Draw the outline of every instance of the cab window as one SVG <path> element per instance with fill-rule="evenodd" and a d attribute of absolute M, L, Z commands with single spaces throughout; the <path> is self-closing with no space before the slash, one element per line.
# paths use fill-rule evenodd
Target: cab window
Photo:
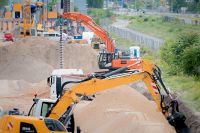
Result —
<path fill-rule="evenodd" d="M 45 119 L 45 123 L 49 130 L 54 131 L 66 131 L 65 127 L 59 122 L 55 120 L 51 119 Z"/>
<path fill-rule="evenodd" d="M 49 35 L 48 34 L 44 34 L 44 37 L 49 37 Z"/>
<path fill-rule="evenodd" d="M 49 34 L 49 37 L 55 37 L 55 34 Z"/>
<path fill-rule="evenodd" d="M 41 114 L 40 115 L 44 117 L 46 116 L 46 115 L 51 109 L 53 105 L 53 103 L 45 102 L 43 102 L 42 105 Z"/>

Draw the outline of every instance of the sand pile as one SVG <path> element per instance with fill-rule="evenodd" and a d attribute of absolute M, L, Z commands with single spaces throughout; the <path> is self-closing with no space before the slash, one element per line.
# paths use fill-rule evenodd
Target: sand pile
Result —
<path fill-rule="evenodd" d="M 76 126 L 80 126 L 82 133 L 112 133 L 110 132 L 117 133 L 157 133 L 175 133 L 175 130 L 169 125 L 167 121 L 161 113 L 156 111 L 156 107 L 152 105 L 152 103 L 143 96 L 133 89 L 128 86 L 121 86 L 113 90 L 106 91 L 97 96 L 91 103 L 84 103 L 84 101 L 78 105 L 75 111 L 75 116 Z"/>
<path fill-rule="evenodd" d="M 22 111 L 24 111 L 27 113 L 29 109 L 33 103 L 32 99 L 34 98 L 34 94 L 37 93 L 39 97 L 49 97 L 49 94 L 50 90 L 46 83 L 46 80 L 42 81 L 39 83 L 31 84 L 28 82 L 20 80 L 18 81 L 14 81 L 12 80 L 8 81 L 4 80 L 3 82 L 1 79 L 0 83 L 1 85 L 0 89 L 4 91 L 1 91 L 0 94 L 0 107 L 1 107 L 5 110 L 14 108 L 18 108 Z"/>
<path fill-rule="evenodd" d="M 39 92 L 39 94 L 48 97 L 49 87 L 46 86 L 46 79 L 51 73 L 53 69 L 59 68 L 59 46 L 58 42 L 39 37 L 28 37 L 18 40 L 13 43 L 4 42 L 0 42 L 0 102 L 0 107 L 6 108 L 10 108 L 17 107 L 21 109 L 26 111 L 30 107 L 32 103 L 32 99 L 35 92 Z M 88 46 L 77 44 L 65 44 L 64 50 L 65 52 L 64 56 L 64 60 L 65 68 L 81 68 L 85 73 L 89 73 L 98 70 L 97 61 L 97 57 L 98 53 L 90 47 Z"/>
<path fill-rule="evenodd" d="M 7 46 L 0 47 L 0 79 L 17 80 L 25 80 L 31 82 L 39 82 L 47 78 L 51 73 L 54 68 L 59 68 L 59 46 L 57 42 L 48 40 L 44 38 L 34 37 L 26 38 Z M 64 58 L 64 64 L 65 64 L 64 68 L 79 68 L 83 69 L 85 73 L 93 72 L 98 70 L 97 61 L 97 52 L 88 46 L 81 45 L 75 44 L 66 44 L 64 49 L 65 53 Z"/>

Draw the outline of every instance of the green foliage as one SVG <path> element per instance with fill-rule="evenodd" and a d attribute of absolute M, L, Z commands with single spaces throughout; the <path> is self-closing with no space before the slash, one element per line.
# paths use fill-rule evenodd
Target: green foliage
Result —
<path fill-rule="evenodd" d="M 3 7 L 7 4 L 8 4 L 8 0 L 0 0 L 0 9 Z"/>
<path fill-rule="evenodd" d="M 134 5 L 136 9 L 140 9 L 140 8 L 144 7 L 144 3 L 140 0 L 136 0 L 134 3 Z"/>
<path fill-rule="evenodd" d="M 128 4 L 126 3 L 124 3 L 123 6 L 123 8 L 128 8 Z"/>
<path fill-rule="evenodd" d="M 173 5 L 173 11 L 175 12 L 179 12 L 181 8 L 181 7 L 185 7 L 188 8 L 188 11 L 196 13 L 200 12 L 200 1 L 199 0 L 195 0 L 192 2 L 187 2 L 184 0 L 170 0 L 169 3 L 170 1 L 169 5 Z"/>
<path fill-rule="evenodd" d="M 200 111 L 200 88 L 199 90 L 200 83 L 200 79 L 196 78 L 194 77 L 196 76 L 189 76 L 181 74 L 177 75 L 173 75 L 168 73 L 171 69 L 172 67 L 168 65 L 165 61 L 161 60 L 160 57 L 159 53 L 153 51 L 149 48 L 144 45 L 141 45 L 137 44 L 131 40 L 121 38 L 121 37 L 113 33 L 111 33 L 111 35 L 116 42 L 117 47 L 118 47 L 121 49 L 127 49 L 131 46 L 138 45 L 141 47 L 141 52 L 142 58 L 152 60 L 159 66 L 162 70 L 163 79 L 167 87 L 168 87 L 173 91 L 183 92 L 185 93 L 181 93 L 181 98 L 188 106 L 197 111 Z M 168 45 L 171 45 L 176 42 L 171 40 L 166 42 L 168 42 Z M 164 51 L 165 55 L 169 55 L 170 53 L 165 52 Z M 165 58 L 168 60 L 170 60 L 170 58 Z M 196 57 L 199 58 L 199 57 L 200 56 Z"/>
<path fill-rule="evenodd" d="M 76 6 L 75 5 L 74 10 L 75 12 L 79 12 L 80 11 L 78 7 Z"/>
<path fill-rule="evenodd" d="M 184 50 L 182 60 L 183 72 L 189 75 L 200 76 L 200 44 L 198 45 L 189 47 Z"/>
<path fill-rule="evenodd" d="M 163 16 L 156 15 L 140 15 L 136 16 L 121 16 L 122 19 L 126 19 L 129 20 L 130 24 L 129 22 L 128 28 L 141 32 L 146 34 L 160 38 L 164 40 L 174 39 L 180 34 L 187 32 L 196 32 L 200 34 L 200 26 L 198 26 L 187 24 L 180 24 L 179 20 L 177 19 L 173 19 L 173 21 L 171 21 L 167 22 L 163 21 Z M 148 18 L 148 21 L 144 21 L 144 18 Z"/>
<path fill-rule="evenodd" d="M 146 18 L 143 18 L 145 19 L 142 21 L 146 22 L 150 19 Z"/>
<path fill-rule="evenodd" d="M 105 9 L 93 8 L 91 8 L 88 12 L 89 15 L 94 19 L 97 24 L 100 24 L 100 20 L 103 20 L 105 18 L 109 18 L 113 16 L 113 13 L 108 9 L 103 10 Z"/>
<path fill-rule="evenodd" d="M 88 14 L 93 17 L 97 17 L 102 18 L 110 17 L 114 14 L 108 9 L 106 9 L 104 10 L 105 9 L 92 8 L 88 11 Z"/>
<path fill-rule="evenodd" d="M 100 18 L 94 18 L 94 20 L 96 23 L 96 24 L 100 25 Z"/>
<path fill-rule="evenodd" d="M 188 4 L 188 10 L 191 12 L 196 13 L 200 13 L 200 1 L 199 0 L 195 0 L 194 2 Z"/>
<path fill-rule="evenodd" d="M 54 7 L 57 3 L 57 0 L 53 0 L 49 2 L 48 5 L 48 10 L 51 11 L 53 10 L 53 5 Z"/>
<path fill-rule="evenodd" d="M 186 33 L 179 36 L 176 41 L 172 41 L 172 40 L 166 42 L 161 49 L 161 55 L 162 59 L 168 63 L 171 67 L 171 74 L 176 74 L 182 72 L 188 75 L 191 75 L 200 76 L 200 60 L 199 62 L 200 56 L 200 36 L 196 33 Z"/>
<path fill-rule="evenodd" d="M 88 6 L 90 8 L 103 8 L 103 6 L 104 0 L 87 0 Z"/>

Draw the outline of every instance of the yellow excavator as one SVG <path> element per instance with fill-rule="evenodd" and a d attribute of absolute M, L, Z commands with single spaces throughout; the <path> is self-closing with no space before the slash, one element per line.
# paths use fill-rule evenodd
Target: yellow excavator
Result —
<path fill-rule="evenodd" d="M 78 81 L 67 81 L 62 85 L 60 93 L 56 102 L 50 109 L 45 118 L 36 118 L 29 116 L 25 116 L 7 115 L 0 119 L 0 132 L 6 132 L 17 133 L 21 131 L 24 123 L 32 127 L 31 128 L 27 126 L 27 130 L 29 129 L 34 132 L 34 131 L 38 132 L 41 130 L 46 133 L 54 131 L 55 132 L 64 132 L 63 128 L 59 129 L 54 125 L 47 125 L 52 122 L 47 122 L 47 120 L 54 121 L 63 127 L 62 124 L 65 126 L 66 132 L 74 132 L 75 127 L 74 124 L 73 111 L 76 105 L 79 101 L 84 100 L 90 99 L 90 96 L 95 94 L 95 93 L 114 88 L 115 87 L 121 85 L 135 82 L 139 80 L 143 80 L 152 96 L 156 104 L 159 111 L 163 113 L 163 114 L 171 125 L 175 128 L 178 133 L 185 133 L 189 132 L 189 130 L 185 123 L 186 118 L 179 110 L 178 103 L 173 97 L 169 90 L 165 86 L 161 78 L 161 72 L 159 68 L 149 60 L 143 60 L 129 66 L 126 66 L 113 71 L 95 73 L 89 76 L 82 80 Z M 72 83 L 76 85 L 69 89 L 64 90 L 65 86 Z M 142 69 L 129 69 L 130 67 L 137 66 L 139 63 L 142 67 Z M 13 123 L 12 128 L 7 128 L 8 123 Z M 40 122 L 42 126 L 38 126 Z M 22 129 L 26 129 L 26 125 L 25 127 Z"/>

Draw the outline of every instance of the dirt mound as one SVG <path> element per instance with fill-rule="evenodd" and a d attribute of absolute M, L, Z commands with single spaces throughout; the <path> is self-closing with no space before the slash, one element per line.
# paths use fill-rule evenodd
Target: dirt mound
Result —
<path fill-rule="evenodd" d="M 46 79 L 51 73 L 53 69 L 59 68 L 59 43 L 45 38 L 39 37 L 26 37 L 28 38 L 20 39 L 13 43 L 4 42 L 0 42 L 0 85 L 1 83 L 0 90 L 0 107 L 3 107 L 4 109 L 8 109 L 16 107 L 27 112 L 28 109 L 32 103 L 32 99 L 35 92 L 38 92 L 40 96 L 45 97 L 49 97 L 49 87 L 46 86 Z M 64 64 L 65 64 L 64 68 L 81 68 L 85 73 L 89 73 L 98 70 L 97 61 L 97 52 L 88 46 L 77 44 L 69 44 L 65 43 L 64 46 Z"/>
<path fill-rule="evenodd" d="M 169 125 L 167 121 L 161 113 L 157 111 L 155 106 L 148 100 L 143 96 L 133 89 L 128 86 L 121 86 L 113 90 L 106 91 L 97 96 L 91 103 L 85 103 L 83 102 L 76 106 L 78 106 L 75 111 L 75 117 L 76 125 L 80 126 L 82 133 L 112 133 L 110 132 L 118 133 L 134 133 L 132 132 L 139 133 L 150 133 L 154 132 L 171 133 L 175 133 L 174 128 Z"/>
<path fill-rule="evenodd" d="M 59 46 L 58 42 L 57 42 L 40 37 L 32 37 L 28 38 L 25 38 L 10 45 L 2 46 L 0 48 L 0 79 L 17 80 L 25 80 L 31 82 L 39 82 L 47 78 L 51 73 L 54 68 L 59 68 Z M 83 69 L 85 73 L 93 72 L 98 70 L 97 61 L 97 52 L 88 46 L 77 44 L 70 44 L 64 43 L 64 68 L 79 68 Z"/>
<path fill-rule="evenodd" d="M 16 59 L 10 60 L 6 63 L 1 65 L 0 70 L 0 77 L 1 79 L 18 80 L 25 80 L 31 82 L 38 82 L 45 79 L 46 78 L 50 75 L 53 69 L 54 68 L 50 65 L 40 60 L 41 59 L 34 58 L 30 56 L 25 56 L 23 57 L 16 57 Z"/>
<path fill-rule="evenodd" d="M 0 90 L 4 90 L 0 92 L 0 97 L 12 96 L 16 96 L 16 95 L 20 93 L 18 92 L 22 92 L 26 91 L 24 92 L 31 91 L 28 89 L 34 86 L 30 84 L 30 83 L 23 80 L 0 80 L 0 85 L 1 83 Z"/>
<path fill-rule="evenodd" d="M 18 108 L 22 111 L 24 111 L 27 113 L 29 109 L 33 103 L 32 99 L 33 99 L 35 93 L 37 93 L 39 97 L 49 97 L 49 94 L 50 90 L 46 83 L 46 80 L 42 81 L 38 83 L 31 83 L 21 80 L 22 81 L 6 80 L 0 80 L 1 87 L 0 88 L 2 90 L 0 93 L 0 107 L 1 107 L 5 110 L 14 108 Z"/>

